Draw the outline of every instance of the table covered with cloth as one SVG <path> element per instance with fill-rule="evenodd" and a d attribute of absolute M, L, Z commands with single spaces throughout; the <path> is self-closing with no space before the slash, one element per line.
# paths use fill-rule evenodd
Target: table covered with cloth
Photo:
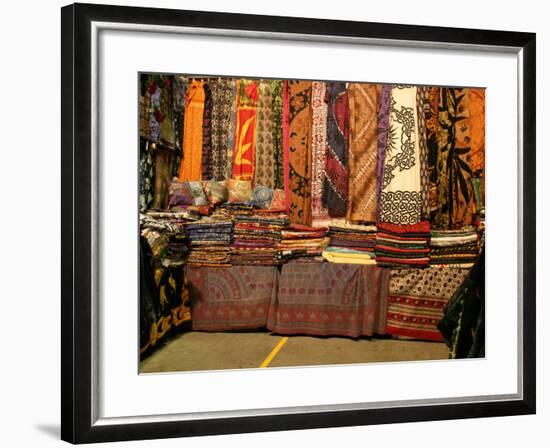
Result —
<path fill-rule="evenodd" d="M 276 266 L 244 266 L 211 267 L 207 266 L 186 266 L 186 272 L 191 303 L 192 321 L 192 330 L 215 331 L 254 329 L 266 327 L 269 305 L 276 299 L 279 273 Z"/>
<path fill-rule="evenodd" d="M 329 335 L 355 337 L 385 333 L 389 276 L 389 269 L 368 265 L 336 264 L 332 263 L 292 261 L 282 266 L 279 282 L 278 294 L 271 303 L 267 327 L 271 331 L 282 334 L 303 334 L 325 336 Z"/>

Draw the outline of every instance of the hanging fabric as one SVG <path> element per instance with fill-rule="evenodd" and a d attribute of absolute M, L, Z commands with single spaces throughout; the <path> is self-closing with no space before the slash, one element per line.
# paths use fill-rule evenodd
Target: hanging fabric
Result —
<path fill-rule="evenodd" d="M 229 125 L 227 129 L 227 141 L 226 164 L 224 178 L 228 179 L 232 178 L 233 168 L 234 148 L 235 142 L 237 114 L 237 87 L 238 81 L 232 80 L 230 83 L 231 92 L 230 93 L 230 100 Z"/>
<path fill-rule="evenodd" d="M 275 180 L 275 157 L 273 143 L 272 112 L 272 88 L 271 81 L 265 81 L 261 80 L 259 84 L 259 93 L 257 114 L 256 135 L 255 140 L 256 142 L 255 155 L 254 180 L 256 185 L 262 185 L 270 188 L 274 188 Z"/>
<path fill-rule="evenodd" d="M 378 103 L 377 120 L 377 157 L 376 180 L 377 220 L 378 222 L 380 219 L 380 200 L 382 188 L 382 183 L 385 157 L 388 137 L 391 93 L 391 85 L 382 85 Z"/>
<path fill-rule="evenodd" d="M 312 200 L 312 224 L 315 226 L 327 226 L 329 218 L 328 211 L 323 205 L 323 187 L 325 175 L 326 152 L 327 138 L 327 117 L 328 111 L 325 99 L 326 93 L 326 85 L 324 82 L 316 81 L 312 83 L 312 185 L 311 190 Z"/>
<path fill-rule="evenodd" d="M 349 119 L 349 166 L 347 220 L 354 222 L 375 222 L 377 201 L 376 196 L 377 142 L 377 117 L 379 88 L 376 84 L 350 83 L 348 87 Z"/>
<path fill-rule="evenodd" d="M 470 97 L 469 101 L 471 137 L 471 168 L 473 177 L 472 182 L 475 194 L 477 187 L 479 187 L 476 196 L 476 212 L 484 208 L 484 198 L 485 190 L 484 185 L 485 181 L 485 177 L 484 173 L 485 169 L 485 89 L 477 88 L 469 88 Z"/>
<path fill-rule="evenodd" d="M 211 82 L 212 100 L 211 131 L 212 175 L 216 180 L 223 180 L 226 176 L 228 145 L 228 136 L 234 133 L 234 128 L 231 127 L 231 111 L 234 100 L 233 92 L 234 80 L 230 79 L 218 79 Z"/>
<path fill-rule="evenodd" d="M 323 193 L 323 206 L 327 208 L 330 217 L 344 217 L 347 211 L 348 193 L 348 98 L 345 82 L 332 82 L 327 83 L 326 98 L 328 111 L 327 122 L 327 141 L 324 184 Z"/>
<path fill-rule="evenodd" d="M 202 179 L 211 179 L 213 175 L 212 154 L 211 123 L 212 109 L 213 102 L 212 99 L 212 92 L 209 84 L 204 84 L 205 98 L 203 116 L 202 139 Z"/>
<path fill-rule="evenodd" d="M 312 112 L 311 105 L 312 83 L 308 81 L 296 81 L 292 80 L 288 82 L 289 108 L 288 123 L 289 131 L 289 145 L 288 158 L 289 164 L 290 222 L 307 225 L 311 225 L 311 116 Z"/>
<path fill-rule="evenodd" d="M 418 127 L 417 132 L 419 149 L 420 165 L 421 197 L 422 201 L 421 206 L 421 215 L 422 219 L 428 219 L 429 215 L 429 183 L 427 147 L 427 142 L 426 137 L 427 131 L 424 110 L 424 105 L 428 102 L 429 92 L 429 87 L 417 87 L 417 98 L 416 102 L 418 123 Z"/>
<path fill-rule="evenodd" d="M 283 126 L 282 122 L 283 92 L 283 81 L 279 80 L 271 80 L 272 102 L 272 121 L 274 164 L 274 188 L 279 189 L 284 189 L 283 157 Z"/>
<path fill-rule="evenodd" d="M 233 160 L 233 169 L 232 178 L 240 180 L 253 180 L 254 171 L 255 137 L 258 100 L 258 81 L 240 80 L 238 83 L 236 129 L 235 136 Z"/>
<path fill-rule="evenodd" d="M 437 197 L 437 182 L 438 174 L 437 163 L 439 147 L 438 139 L 440 130 L 439 121 L 439 114 L 438 110 L 441 90 L 439 87 L 430 87 L 428 90 L 428 99 L 424 98 L 424 102 L 423 109 L 426 127 L 427 166 L 428 174 L 428 210 L 430 214 L 430 220 L 434 222 L 434 213 L 438 210 Z"/>
<path fill-rule="evenodd" d="M 180 164 L 179 179 L 196 181 L 201 179 L 202 169 L 202 140 L 203 136 L 202 131 L 205 94 L 204 89 L 204 83 L 200 81 L 194 80 L 189 83 L 186 94 L 186 103 L 184 119 L 183 158 Z"/>
<path fill-rule="evenodd" d="M 385 156 L 380 203 L 380 221 L 395 224 L 415 224 L 421 220 L 421 208 L 422 204 L 419 149 L 417 134 L 418 126 L 416 99 L 417 88 L 408 86 L 392 86 L 391 96 L 388 139 Z"/>
<path fill-rule="evenodd" d="M 283 180 L 285 200 L 285 210 L 286 214 L 290 214 L 290 198 L 289 155 L 290 137 L 289 118 L 290 102 L 288 81 L 284 79 L 283 84 L 282 113 L 282 126 L 283 156 Z"/>

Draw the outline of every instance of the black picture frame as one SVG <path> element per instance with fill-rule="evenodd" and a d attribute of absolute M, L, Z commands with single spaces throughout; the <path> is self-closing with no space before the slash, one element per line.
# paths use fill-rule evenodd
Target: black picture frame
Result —
<path fill-rule="evenodd" d="M 62 135 L 61 182 L 62 199 L 61 234 L 62 245 L 61 372 L 61 438 L 68 442 L 79 443 L 301 429 L 529 414 L 536 413 L 536 342 L 535 338 L 536 260 L 536 193 L 536 86 L 536 36 L 532 33 L 450 28 L 236 14 L 83 4 L 74 4 L 61 8 L 62 25 L 61 44 Z M 91 23 L 98 21 L 288 33 L 367 38 L 396 41 L 437 42 L 451 45 L 474 44 L 490 48 L 515 47 L 521 55 L 522 102 L 520 106 L 523 150 L 520 164 L 522 183 L 519 187 L 522 220 L 520 286 L 523 297 L 522 311 L 523 395 L 519 400 L 436 405 L 420 405 L 362 410 L 350 410 L 177 421 L 94 425 L 92 413 L 92 366 L 94 355 L 92 344 L 92 218 L 92 172 Z"/>

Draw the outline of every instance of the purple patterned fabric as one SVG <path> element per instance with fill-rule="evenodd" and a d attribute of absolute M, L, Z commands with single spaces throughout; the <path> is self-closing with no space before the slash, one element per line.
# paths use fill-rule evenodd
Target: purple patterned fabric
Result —
<path fill-rule="evenodd" d="M 378 134 L 377 157 L 377 199 L 378 203 L 377 210 L 377 219 L 379 219 L 380 205 L 380 200 L 384 165 L 387 143 L 389 124 L 389 118 L 391 94 L 391 85 L 383 85 L 380 94 L 378 116 Z"/>

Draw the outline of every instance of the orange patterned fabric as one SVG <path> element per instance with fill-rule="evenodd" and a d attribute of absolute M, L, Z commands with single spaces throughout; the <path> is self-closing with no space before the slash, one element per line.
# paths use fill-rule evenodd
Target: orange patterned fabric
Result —
<path fill-rule="evenodd" d="M 471 145 L 471 166 L 473 174 L 477 176 L 482 176 L 484 170 L 485 160 L 485 89 L 476 88 L 469 89 L 469 97 Z"/>
<path fill-rule="evenodd" d="M 203 128 L 203 118 L 205 98 L 204 83 L 200 81 L 193 80 L 188 86 L 186 97 L 184 120 L 183 158 L 180 164 L 179 175 L 179 180 L 190 180 L 194 181 L 201 180 L 202 170 L 202 150 Z"/>
<path fill-rule="evenodd" d="M 254 175 L 255 145 L 258 98 L 258 81 L 239 80 L 237 87 L 237 107 L 236 130 L 234 148 L 233 171 L 233 178 L 241 180 L 252 180 Z"/>

